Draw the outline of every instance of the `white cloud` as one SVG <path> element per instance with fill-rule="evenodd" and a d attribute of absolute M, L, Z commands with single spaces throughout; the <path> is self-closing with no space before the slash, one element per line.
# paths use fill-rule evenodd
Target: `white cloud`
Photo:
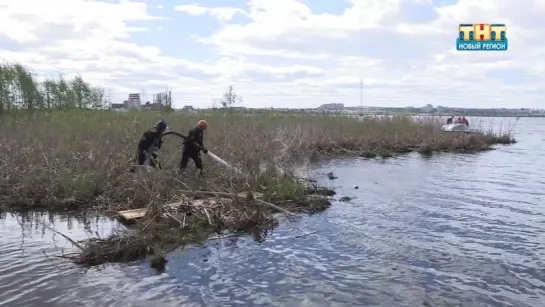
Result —
<path fill-rule="evenodd" d="M 196 4 L 178 6 L 169 19 L 150 15 L 146 2 L 122 1 L 118 3 L 76 0 L 30 0 L 18 1 L 0 0 L 0 58 L 19 61 L 41 71 L 59 71 L 82 74 L 86 79 L 112 88 L 112 92 L 125 96 L 128 91 L 171 87 L 179 105 L 209 106 L 213 98 L 219 96 L 226 85 L 233 84 L 247 105 L 305 107 L 333 101 L 341 101 L 348 105 L 359 105 L 359 79 L 364 78 L 364 103 L 375 105 L 420 105 L 424 104 L 492 107 L 498 105 L 515 107 L 522 106 L 543 107 L 541 100 L 545 93 L 545 63 L 542 59 L 545 55 L 545 2 L 541 0 L 526 0 L 523 6 L 512 0 L 460 0 L 456 5 L 439 8 L 433 7 L 430 0 L 347 0 L 349 7 L 340 14 L 315 14 L 303 0 L 248 0 L 246 11 L 236 7 L 206 7 Z M 202 45 L 180 47 L 199 55 L 199 61 L 170 56 L 175 50 L 131 41 L 131 35 L 136 31 L 149 31 L 176 27 L 165 22 L 184 22 L 185 15 L 180 12 L 196 16 L 211 16 L 222 22 L 212 34 L 203 36 L 197 26 L 193 33 Z M 458 23 L 507 23 L 510 50 L 506 52 L 459 52 L 454 49 Z M 233 23 L 237 14 L 247 20 L 242 24 Z M 161 36 L 162 40 L 177 41 L 179 37 Z"/>
<path fill-rule="evenodd" d="M 139 21 L 155 19 L 146 13 L 146 5 L 142 3 L 132 3 L 124 0 L 119 4 L 115 4 L 103 2 L 89 2 L 78 0 L 54 0 L 45 2 L 41 1 L 17 1 L 1 0 L 2 9 L 0 13 L 2 25 L 0 29 L 1 33 L 19 42 L 27 42 L 43 40 L 43 34 L 49 30 L 60 31 L 62 27 L 72 27 L 72 33 L 84 30 L 94 38 L 106 39 L 113 38 L 126 38 L 133 28 L 126 26 L 125 21 Z"/>
<path fill-rule="evenodd" d="M 221 21 L 230 21 L 238 14 L 244 15 L 246 12 L 240 8 L 226 7 L 216 7 L 210 8 L 198 5 L 199 4 L 191 4 L 189 5 L 180 5 L 175 7 L 176 11 L 184 12 L 188 14 L 197 16 L 204 15 L 208 15 L 212 16 Z"/>
<path fill-rule="evenodd" d="M 541 105 L 534 94 L 536 89 L 545 90 L 544 78 L 538 72 L 543 71 L 542 58 L 545 54 L 545 21 L 542 17 L 545 12 L 543 1 L 529 1 L 522 5 L 509 0 L 462 0 L 452 7 L 434 8 L 430 1 L 390 0 L 351 0 L 352 6 L 340 15 L 314 14 L 299 0 L 281 0 L 281 4 L 262 0 L 249 1 L 251 11 L 247 14 L 253 21 L 245 25 L 227 25 L 210 37 L 201 40 L 217 47 L 219 52 L 231 54 L 275 54 L 281 57 L 282 53 L 303 54 L 327 54 L 329 59 L 337 63 L 336 69 L 330 70 L 325 78 L 316 78 L 315 83 L 325 84 L 325 80 L 356 80 L 362 76 L 369 85 L 364 94 L 371 104 L 384 99 L 393 103 L 419 105 L 424 100 L 438 105 L 450 97 L 450 104 L 491 106 L 489 101 L 496 100 L 505 105 L 517 106 L 523 104 L 537 106 Z M 478 22 L 507 23 L 511 49 L 506 52 L 460 52 L 454 50 L 458 23 L 474 23 Z M 344 90 L 351 104 L 356 104 L 359 90 L 353 81 L 353 87 Z M 522 76 L 526 76 L 526 87 L 520 85 L 516 90 L 508 86 Z M 509 70 L 517 71 L 517 75 L 512 78 L 508 75 Z M 364 64 L 364 59 L 372 58 L 377 62 Z M 497 70 L 505 72 L 492 77 Z M 383 85 L 374 89 L 371 83 Z M 397 95 L 404 90 L 404 95 Z M 315 65 L 323 65 L 317 61 Z"/>

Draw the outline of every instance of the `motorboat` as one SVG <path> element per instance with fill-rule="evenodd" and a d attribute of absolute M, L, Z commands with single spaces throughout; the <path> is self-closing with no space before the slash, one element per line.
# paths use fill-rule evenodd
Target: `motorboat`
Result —
<path fill-rule="evenodd" d="M 469 126 L 465 125 L 467 124 L 457 123 L 453 123 L 455 124 L 447 124 L 442 126 L 441 130 L 447 132 L 470 132 Z"/>

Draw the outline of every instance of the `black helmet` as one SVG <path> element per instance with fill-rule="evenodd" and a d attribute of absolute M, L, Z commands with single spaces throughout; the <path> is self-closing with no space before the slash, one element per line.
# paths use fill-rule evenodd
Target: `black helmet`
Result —
<path fill-rule="evenodd" d="M 164 120 L 162 120 L 158 121 L 155 125 L 155 129 L 156 128 L 159 130 L 164 131 L 168 129 L 168 125 L 167 124 Z"/>

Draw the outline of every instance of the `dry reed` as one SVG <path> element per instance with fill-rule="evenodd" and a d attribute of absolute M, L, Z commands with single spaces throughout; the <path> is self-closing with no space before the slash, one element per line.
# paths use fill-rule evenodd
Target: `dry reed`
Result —
<path fill-rule="evenodd" d="M 150 198 L 157 193 L 162 201 L 168 202 L 180 195 L 176 190 L 191 189 L 231 192 L 235 190 L 261 190 L 277 185 L 284 180 L 277 175 L 280 168 L 287 173 L 308 157 L 316 158 L 325 155 L 388 156 L 392 154 L 413 151 L 429 152 L 440 151 L 472 152 L 489 149 L 492 144 L 513 142 L 510 135 L 496 135 L 490 132 L 466 134 L 440 132 L 437 121 L 426 119 L 417 121 L 404 117 L 377 118 L 369 117 L 359 119 L 344 117 L 265 114 L 259 115 L 244 115 L 215 113 L 190 115 L 177 113 L 161 114 L 153 112 L 131 113 L 120 113 L 104 111 L 56 111 L 4 115 L 0 124 L 0 193 L 0 203 L 11 208 L 25 208 L 42 207 L 66 209 L 96 207 L 113 210 L 136 208 L 149 203 Z M 205 165 L 205 178 L 180 177 L 176 172 L 181 154 L 180 138 L 166 135 L 164 146 L 160 154 L 163 170 L 149 174 L 142 180 L 127 172 L 134 159 L 136 143 L 144 130 L 150 128 L 158 119 L 165 119 L 174 130 L 185 133 L 201 118 L 207 119 L 210 125 L 204 140 L 211 151 L 240 168 L 248 175 L 244 180 L 233 178 L 226 169 L 211 162 Z"/>

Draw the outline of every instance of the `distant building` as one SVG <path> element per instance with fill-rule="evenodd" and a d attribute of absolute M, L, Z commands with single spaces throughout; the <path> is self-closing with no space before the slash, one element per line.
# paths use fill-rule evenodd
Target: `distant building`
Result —
<path fill-rule="evenodd" d="M 130 109 L 141 110 L 142 108 L 141 100 L 140 98 L 140 94 L 138 93 L 128 94 L 128 100 L 124 101 L 125 107 L 126 110 Z"/>
<path fill-rule="evenodd" d="M 162 110 L 164 107 L 163 103 L 160 102 L 160 101 L 152 103 L 151 104 L 148 100 L 142 107 L 142 110 L 147 111 L 153 111 Z"/>
<path fill-rule="evenodd" d="M 125 104 L 123 103 L 112 103 L 111 105 L 111 109 L 115 111 L 124 111 L 125 109 Z"/>
<path fill-rule="evenodd" d="M 129 93 L 127 101 L 126 99 L 123 103 L 112 103 L 110 108 L 115 111 L 137 110 L 141 110 L 142 108 L 140 97 L 140 94 L 130 94 Z"/>
<path fill-rule="evenodd" d="M 181 110 L 184 112 L 195 112 L 195 108 L 194 110 L 193 106 L 189 105 L 185 105 Z"/>
<path fill-rule="evenodd" d="M 328 104 L 323 104 L 319 107 L 322 109 L 327 110 L 340 110 L 344 109 L 344 104 L 342 103 L 330 103 Z"/>
<path fill-rule="evenodd" d="M 434 108 L 433 105 L 429 104 L 428 104 L 422 108 L 421 111 L 425 113 L 430 113 L 432 112 Z"/>

